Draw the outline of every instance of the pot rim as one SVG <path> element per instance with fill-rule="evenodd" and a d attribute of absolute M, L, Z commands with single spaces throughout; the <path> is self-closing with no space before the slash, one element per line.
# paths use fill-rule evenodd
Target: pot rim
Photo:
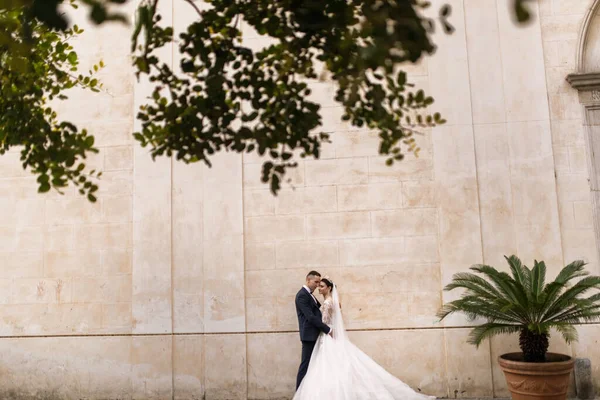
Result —
<path fill-rule="evenodd" d="M 575 361 L 573 357 L 565 354 L 549 352 L 546 354 L 558 355 L 568 357 L 568 359 L 564 361 L 559 361 L 543 362 L 539 363 L 533 362 L 517 361 L 505 359 L 504 356 L 522 354 L 521 352 L 504 353 L 498 357 L 498 362 L 501 368 L 507 372 L 520 373 L 525 373 L 528 375 L 560 375 L 565 373 L 573 368 Z"/>

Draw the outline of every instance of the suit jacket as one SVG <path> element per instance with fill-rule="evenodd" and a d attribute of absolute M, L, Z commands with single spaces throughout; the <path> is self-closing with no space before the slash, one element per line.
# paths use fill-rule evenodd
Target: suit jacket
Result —
<path fill-rule="evenodd" d="M 322 315 L 320 311 L 320 304 L 314 300 L 310 293 L 303 287 L 298 292 L 295 299 L 296 308 L 299 326 L 300 337 L 301 341 L 316 341 L 320 332 L 329 333 L 330 329 L 326 324 L 322 322 Z"/>

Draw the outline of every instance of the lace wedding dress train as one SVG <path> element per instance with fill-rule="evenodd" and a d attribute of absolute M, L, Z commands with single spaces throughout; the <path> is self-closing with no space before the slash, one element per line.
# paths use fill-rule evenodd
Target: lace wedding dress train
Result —
<path fill-rule="evenodd" d="M 334 336 L 320 334 L 312 354 L 307 373 L 293 399 L 298 400 L 431 400 L 436 398 L 416 392 L 407 385 L 389 373 L 353 344 L 349 340 L 345 331 L 340 309 L 337 289 L 334 285 L 331 299 L 326 300 L 321 307 L 323 322 L 332 327 Z"/>

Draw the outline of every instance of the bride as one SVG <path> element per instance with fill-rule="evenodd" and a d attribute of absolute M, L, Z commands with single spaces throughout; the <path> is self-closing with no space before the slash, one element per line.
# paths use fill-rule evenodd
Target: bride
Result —
<path fill-rule="evenodd" d="M 320 308 L 323 322 L 332 328 L 332 335 L 321 333 L 316 343 L 310 359 L 308 370 L 293 398 L 295 400 L 431 400 L 436 398 L 417 393 L 404 383 L 390 374 L 349 341 L 343 323 L 337 288 L 328 277 L 324 277 L 319 284 L 319 292 L 325 299 L 323 304 Z"/>

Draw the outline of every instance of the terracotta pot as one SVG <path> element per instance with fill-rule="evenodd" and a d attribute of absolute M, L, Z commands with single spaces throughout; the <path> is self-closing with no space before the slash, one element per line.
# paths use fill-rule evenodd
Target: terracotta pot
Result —
<path fill-rule="evenodd" d="M 566 355 L 551 353 L 547 353 L 547 362 L 539 363 L 524 362 L 522 353 L 509 353 L 500 356 L 498 359 L 500 366 L 504 373 L 506 378 L 507 384 L 513 400 L 565 400 L 570 380 L 570 375 L 574 366 L 574 359 Z"/>

